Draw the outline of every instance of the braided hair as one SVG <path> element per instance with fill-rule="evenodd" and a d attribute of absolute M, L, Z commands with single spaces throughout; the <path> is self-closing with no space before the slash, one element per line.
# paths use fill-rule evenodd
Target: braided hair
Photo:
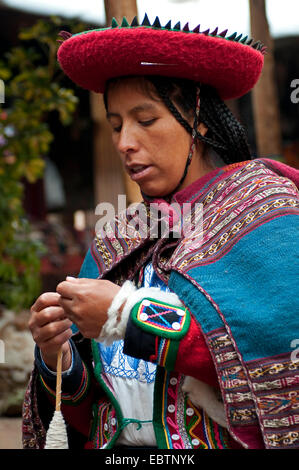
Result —
<path fill-rule="evenodd" d="M 159 96 L 169 110 L 177 120 L 186 130 L 190 134 L 192 134 L 192 128 L 182 113 L 186 116 L 194 116 L 196 105 L 196 89 L 198 85 L 200 89 L 200 101 L 199 122 L 203 122 L 207 126 L 208 130 L 205 136 L 201 135 L 197 130 L 196 137 L 217 153 L 226 164 L 249 160 L 251 159 L 251 154 L 245 130 L 226 105 L 220 98 L 216 90 L 210 86 L 202 84 L 201 85 L 186 79 L 180 79 L 157 76 L 148 76 L 147 79 L 153 85 Z"/>

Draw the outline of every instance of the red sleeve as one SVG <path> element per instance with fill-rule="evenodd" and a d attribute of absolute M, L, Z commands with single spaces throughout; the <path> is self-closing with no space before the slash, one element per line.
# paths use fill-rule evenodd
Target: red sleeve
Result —
<path fill-rule="evenodd" d="M 179 346 L 174 369 L 186 375 L 192 376 L 209 384 L 210 385 L 217 387 L 219 386 L 218 380 L 214 364 L 203 334 L 200 327 L 194 318 L 191 315 L 191 320 L 189 329 L 186 335 L 181 340 Z"/>

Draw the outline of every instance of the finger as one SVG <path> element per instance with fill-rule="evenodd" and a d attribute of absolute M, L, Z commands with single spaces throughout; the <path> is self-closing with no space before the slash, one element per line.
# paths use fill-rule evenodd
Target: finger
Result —
<path fill-rule="evenodd" d="M 74 296 L 76 292 L 77 288 L 76 284 L 74 282 L 64 281 L 60 283 L 57 286 L 56 290 L 58 294 L 65 298 L 72 299 Z"/>
<path fill-rule="evenodd" d="M 49 306 L 54 305 L 59 305 L 59 303 L 60 295 L 56 292 L 46 292 L 42 294 L 41 294 L 31 308 L 31 311 L 39 311 Z"/>
<path fill-rule="evenodd" d="M 40 349 L 42 350 L 44 355 L 51 354 L 56 354 L 58 351 L 66 342 L 70 340 L 73 335 L 72 329 L 68 329 L 50 339 L 45 341 L 39 345 Z"/>
<path fill-rule="evenodd" d="M 64 332 L 68 330 L 72 326 L 72 322 L 68 319 L 58 321 L 52 322 L 38 329 L 37 330 L 35 334 L 36 336 L 37 337 L 33 336 L 33 338 L 38 345 L 43 344 L 43 343 L 52 339 Z"/>
<path fill-rule="evenodd" d="M 86 278 L 76 278 L 71 276 L 67 276 L 66 279 L 67 282 L 75 284 L 84 284 L 88 283 L 93 280 Z"/>
<path fill-rule="evenodd" d="M 76 317 L 76 315 L 74 311 L 73 312 L 74 301 L 63 297 L 61 297 L 60 302 L 60 304 L 64 312 L 64 315 L 68 318 L 73 321 L 75 321 Z"/>
<path fill-rule="evenodd" d="M 67 276 L 66 279 L 66 281 L 73 282 L 80 282 L 80 280 L 81 279 L 77 278 L 71 276 Z"/>
<path fill-rule="evenodd" d="M 64 310 L 62 306 L 58 305 L 60 306 L 53 306 L 47 307 L 39 312 L 36 312 L 34 320 L 36 325 L 39 327 L 41 327 L 51 322 L 62 320 L 67 318 Z"/>

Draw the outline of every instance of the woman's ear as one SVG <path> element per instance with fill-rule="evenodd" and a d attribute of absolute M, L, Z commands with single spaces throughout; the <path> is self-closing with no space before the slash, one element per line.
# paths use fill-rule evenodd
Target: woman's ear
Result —
<path fill-rule="evenodd" d="M 198 132 L 203 136 L 205 136 L 206 132 L 207 134 L 208 129 L 206 125 L 202 122 L 200 122 L 197 128 Z"/>

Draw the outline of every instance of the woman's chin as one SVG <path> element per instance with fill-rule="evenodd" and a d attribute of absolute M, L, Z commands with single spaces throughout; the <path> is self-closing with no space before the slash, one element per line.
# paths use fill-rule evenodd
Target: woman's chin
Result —
<path fill-rule="evenodd" d="M 167 196 L 168 195 L 172 192 L 174 188 L 173 189 L 169 188 L 160 188 L 156 186 L 154 187 L 150 185 L 139 185 L 141 192 L 147 196 L 157 198 L 162 198 Z"/>

